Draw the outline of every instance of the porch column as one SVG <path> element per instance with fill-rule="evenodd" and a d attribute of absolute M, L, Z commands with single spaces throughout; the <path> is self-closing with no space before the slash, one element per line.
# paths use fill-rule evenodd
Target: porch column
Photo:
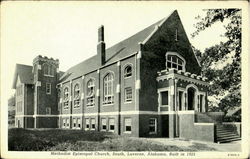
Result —
<path fill-rule="evenodd" d="M 170 92 L 170 99 L 169 103 L 170 107 L 169 111 L 172 112 L 176 111 L 175 110 L 175 79 L 171 79 L 169 80 Z M 169 113 L 169 138 L 174 138 L 175 134 L 175 116 L 174 118 L 175 114 L 173 113 Z"/>

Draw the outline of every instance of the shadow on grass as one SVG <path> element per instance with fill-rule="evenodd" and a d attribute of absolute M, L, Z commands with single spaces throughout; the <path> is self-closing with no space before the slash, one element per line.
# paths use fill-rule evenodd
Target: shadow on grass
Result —
<path fill-rule="evenodd" d="M 13 128 L 15 129 L 9 129 L 8 136 L 8 149 L 11 151 L 45 151 L 61 143 L 68 143 L 73 144 L 79 141 L 97 141 L 101 142 L 102 141 L 106 138 L 110 138 L 111 137 L 110 133 L 102 132 L 95 132 L 79 130 L 64 130 L 60 129 L 40 130 L 30 130 L 18 128 Z"/>

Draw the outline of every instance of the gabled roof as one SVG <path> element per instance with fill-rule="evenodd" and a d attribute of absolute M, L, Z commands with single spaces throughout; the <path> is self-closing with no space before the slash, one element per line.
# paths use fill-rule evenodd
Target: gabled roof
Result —
<path fill-rule="evenodd" d="M 16 84 L 18 76 L 19 76 L 21 83 L 28 84 L 33 84 L 33 76 L 32 69 L 33 67 L 28 65 L 18 64 L 16 64 L 16 66 L 14 78 L 12 88 L 14 89 L 16 88 Z"/>
<path fill-rule="evenodd" d="M 120 42 L 105 50 L 106 58 L 106 62 L 104 66 L 112 63 L 118 60 L 123 58 L 134 54 L 139 51 L 139 47 L 138 43 L 148 39 L 154 31 L 156 26 L 160 25 L 164 21 L 168 18 L 165 18 L 153 24 L 139 32 L 128 38 Z M 81 76 L 97 69 L 101 67 L 101 66 L 97 61 L 99 60 L 97 55 L 96 55 L 72 67 L 68 70 L 65 73 L 60 79 L 60 82 L 67 81 Z"/>

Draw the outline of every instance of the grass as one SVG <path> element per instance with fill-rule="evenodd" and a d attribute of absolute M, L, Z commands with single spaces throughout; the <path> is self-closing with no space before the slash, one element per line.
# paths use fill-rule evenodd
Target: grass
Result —
<path fill-rule="evenodd" d="M 160 144 L 156 142 L 150 141 L 146 141 L 142 139 L 138 138 L 133 138 L 118 136 L 110 133 L 104 132 L 89 131 L 77 130 L 64 130 L 60 129 L 42 130 L 31 130 L 16 128 L 12 128 L 14 129 L 9 129 L 9 133 L 8 140 L 9 138 L 9 143 L 8 147 L 10 151 L 197 151 L 202 150 L 213 151 L 214 149 L 208 147 L 204 144 L 194 143 L 194 145 L 187 147 L 182 147 L 171 145 L 166 145 Z"/>

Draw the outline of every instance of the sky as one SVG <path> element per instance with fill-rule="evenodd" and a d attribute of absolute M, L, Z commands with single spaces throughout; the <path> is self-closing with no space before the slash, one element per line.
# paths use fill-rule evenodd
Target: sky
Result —
<path fill-rule="evenodd" d="M 201 4 L 196 6 L 197 3 L 190 3 L 184 2 L 180 3 L 162 2 L 105 2 L 63 2 L 55 1 L 51 2 L 39 1 L 10 2 L 3 2 L 1 6 L 1 84 L 2 94 L 6 100 L 1 100 L 5 106 L 8 98 L 15 92 L 11 89 L 16 63 L 31 65 L 34 58 L 39 55 L 51 57 L 59 59 L 60 63 L 59 67 L 61 71 L 65 71 L 71 67 L 88 58 L 96 54 L 97 36 L 97 30 L 100 25 L 104 25 L 106 49 L 107 48 L 132 35 L 165 17 L 166 17 L 176 9 L 178 12 L 191 44 L 202 51 L 206 48 L 220 42 L 223 38 L 220 36 L 224 31 L 223 25 L 217 24 L 203 32 L 194 38 L 189 35 L 195 31 L 194 24 L 198 21 L 194 18 L 205 13 L 201 10 L 210 6 Z"/>

